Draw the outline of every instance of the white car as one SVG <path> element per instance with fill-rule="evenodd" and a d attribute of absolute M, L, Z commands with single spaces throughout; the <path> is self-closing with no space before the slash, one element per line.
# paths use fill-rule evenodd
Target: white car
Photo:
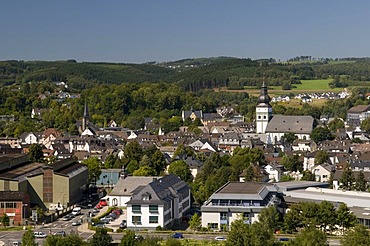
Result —
<path fill-rule="evenodd" d="M 37 238 L 46 238 L 47 236 L 47 234 L 43 232 L 34 232 L 34 236 Z"/>
<path fill-rule="evenodd" d="M 81 225 L 81 223 L 78 219 L 77 221 L 72 222 L 72 226 L 77 226 Z"/>
<path fill-rule="evenodd" d="M 217 241 L 226 241 L 227 239 L 225 237 L 221 236 L 216 236 L 214 239 Z"/>

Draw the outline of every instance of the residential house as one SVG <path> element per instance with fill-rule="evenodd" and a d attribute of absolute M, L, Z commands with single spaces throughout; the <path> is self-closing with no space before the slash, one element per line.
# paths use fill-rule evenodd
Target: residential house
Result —
<path fill-rule="evenodd" d="M 361 122 L 366 119 L 369 118 L 370 114 L 370 105 L 358 105 L 351 108 L 347 111 L 347 123 L 349 124 L 358 125 L 356 126 L 360 125 Z"/>
<path fill-rule="evenodd" d="M 203 118 L 203 114 L 202 110 L 196 111 L 192 109 L 189 111 L 182 111 L 182 118 L 184 122 L 186 118 L 190 118 L 193 122 L 196 118 L 199 118 L 201 121 Z"/>
<path fill-rule="evenodd" d="M 336 170 L 333 177 L 333 189 L 338 190 L 341 188 L 341 184 L 343 184 L 340 182 L 343 172 L 343 170 Z M 363 172 L 366 181 L 367 179 L 368 183 L 370 179 L 370 172 Z M 361 171 L 352 171 L 353 176 L 355 180 L 360 172 Z"/>
<path fill-rule="evenodd" d="M 275 182 L 279 182 L 285 170 L 283 165 L 281 165 L 275 162 L 274 162 L 267 164 L 264 168 L 264 169 L 268 175 L 269 180 Z"/>
<path fill-rule="evenodd" d="M 154 176 L 126 176 L 125 174 L 121 174 L 121 175 L 111 192 L 108 196 L 111 204 L 111 206 L 125 207 L 127 206 L 127 202 L 131 200 L 134 191 L 140 187 L 145 186 L 162 177 Z"/>
<path fill-rule="evenodd" d="M 317 150 L 317 144 L 312 140 L 297 139 L 293 142 L 292 147 L 293 151 L 297 151 L 312 152 Z"/>
<path fill-rule="evenodd" d="M 20 135 L 20 139 L 22 144 L 35 144 L 39 143 L 39 139 L 37 135 L 31 132 L 25 132 Z"/>
<path fill-rule="evenodd" d="M 0 137 L 0 144 L 3 144 L 8 145 L 12 148 L 19 148 L 20 146 L 21 140 L 17 138 L 9 137 Z"/>
<path fill-rule="evenodd" d="M 226 133 L 220 136 L 218 146 L 218 148 L 220 151 L 232 153 L 235 148 L 240 146 L 240 137 L 237 133 L 229 132 L 230 133 Z"/>
<path fill-rule="evenodd" d="M 133 192 L 132 199 L 127 202 L 127 228 L 132 230 L 141 229 L 149 229 L 153 230 L 159 226 L 163 228 L 169 228 L 178 223 L 184 214 L 190 209 L 191 203 L 190 189 L 188 185 L 178 177 L 172 174 L 170 174 L 154 181 L 145 186 L 145 185 L 139 187 Z"/>
<path fill-rule="evenodd" d="M 312 170 L 312 172 L 315 176 L 315 180 L 319 182 L 329 182 L 331 176 L 334 172 L 335 170 L 335 166 L 327 163 L 326 163 L 315 166 Z"/>

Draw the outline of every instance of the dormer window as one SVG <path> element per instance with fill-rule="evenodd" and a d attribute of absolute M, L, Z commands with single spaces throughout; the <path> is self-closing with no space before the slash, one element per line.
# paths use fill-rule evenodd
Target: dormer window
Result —
<path fill-rule="evenodd" d="M 145 201 L 149 201 L 151 198 L 151 194 L 147 192 L 147 193 L 142 194 L 142 200 Z"/>

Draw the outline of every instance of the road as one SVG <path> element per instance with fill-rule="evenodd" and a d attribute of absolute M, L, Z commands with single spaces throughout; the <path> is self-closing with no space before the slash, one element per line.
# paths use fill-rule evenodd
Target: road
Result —
<path fill-rule="evenodd" d="M 82 214 L 73 219 L 69 221 L 64 221 L 61 219 L 49 224 L 41 225 L 37 225 L 34 229 L 34 231 L 40 231 L 45 233 L 48 235 L 58 231 L 64 231 L 68 234 L 73 233 L 78 233 L 83 239 L 87 240 L 92 237 L 93 233 L 89 231 L 85 230 L 78 230 L 77 226 L 72 226 L 72 222 L 76 220 L 80 220 L 82 219 L 85 224 L 87 221 L 88 213 L 92 209 L 82 209 Z M 2 231 L 0 234 L 0 245 L 13 245 L 12 243 L 15 241 L 21 241 L 24 231 Z M 211 234 L 184 234 L 184 238 L 188 239 L 201 240 L 212 240 L 217 235 Z M 122 233 L 111 233 L 112 238 L 115 242 L 119 242 L 124 234 Z M 122 219 L 126 219 L 126 215 L 121 215 L 121 217 L 114 222 L 107 226 L 117 228 L 119 223 Z M 154 233 L 154 232 L 149 234 L 151 236 L 160 237 L 164 239 L 168 238 L 169 235 L 166 233 Z M 340 239 L 328 239 L 329 245 L 337 246 L 340 245 Z M 37 241 L 39 245 L 43 245 L 44 239 L 38 237 Z M 138 235 L 147 236 L 149 233 L 137 233 Z M 225 235 L 219 235 L 222 236 L 227 236 Z"/>

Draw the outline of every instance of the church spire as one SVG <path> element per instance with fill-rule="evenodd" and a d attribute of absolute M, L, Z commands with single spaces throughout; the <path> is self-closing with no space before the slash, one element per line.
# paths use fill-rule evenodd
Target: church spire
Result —
<path fill-rule="evenodd" d="M 87 102 L 85 100 L 84 113 L 83 117 L 85 118 L 89 118 L 89 114 Z"/>
<path fill-rule="evenodd" d="M 258 104 L 264 104 L 269 105 L 270 100 L 271 100 L 268 94 L 268 90 L 264 80 L 263 79 L 263 83 L 262 83 L 260 95 L 258 99 Z"/>
<path fill-rule="evenodd" d="M 88 125 L 89 118 L 89 114 L 87 102 L 85 100 L 84 112 L 82 120 L 82 131 L 85 131 Z"/>

